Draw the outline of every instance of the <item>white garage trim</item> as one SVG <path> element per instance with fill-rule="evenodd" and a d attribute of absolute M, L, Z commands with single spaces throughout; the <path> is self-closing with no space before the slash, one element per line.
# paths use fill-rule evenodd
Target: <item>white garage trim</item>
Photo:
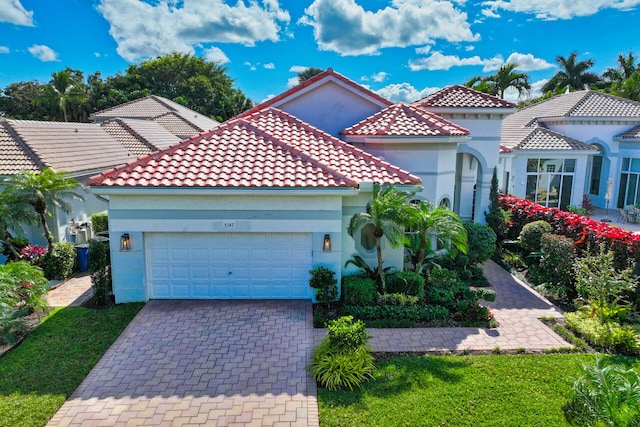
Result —
<path fill-rule="evenodd" d="M 312 262 L 311 233 L 245 233 L 239 232 L 217 233 L 163 233 L 144 233 L 146 260 L 147 293 L 150 299 L 310 299 L 312 295 L 308 282 Z"/>

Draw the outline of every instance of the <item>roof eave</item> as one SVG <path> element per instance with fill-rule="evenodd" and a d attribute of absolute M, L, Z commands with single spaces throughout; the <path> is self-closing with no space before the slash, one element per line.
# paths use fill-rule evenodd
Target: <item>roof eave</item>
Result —
<path fill-rule="evenodd" d="M 296 196 L 300 195 L 347 196 L 353 195 L 359 190 L 355 187 L 340 187 L 322 188 L 304 187 L 296 188 L 292 187 L 288 188 L 276 188 L 272 187 L 264 188 L 241 188 L 237 187 L 229 188 L 216 187 L 198 188 L 176 187 L 151 187 L 97 186 L 93 185 L 89 187 L 89 192 L 93 194 L 106 195 L 116 195 L 138 196 L 142 195 L 185 196 L 196 195 L 200 196 L 221 195 L 277 195 Z"/>
<path fill-rule="evenodd" d="M 475 115 L 493 115 L 506 116 L 514 113 L 518 111 L 518 108 L 500 107 L 486 107 L 482 108 L 472 107 L 441 107 L 426 106 L 420 107 L 426 110 L 440 115 L 445 114 Z"/>
<path fill-rule="evenodd" d="M 350 135 L 343 135 L 346 142 L 353 143 L 358 143 L 381 144 L 399 142 L 407 144 L 434 143 L 432 144 L 449 143 L 466 143 L 472 140 L 472 136 L 397 136 L 375 135 Z"/>

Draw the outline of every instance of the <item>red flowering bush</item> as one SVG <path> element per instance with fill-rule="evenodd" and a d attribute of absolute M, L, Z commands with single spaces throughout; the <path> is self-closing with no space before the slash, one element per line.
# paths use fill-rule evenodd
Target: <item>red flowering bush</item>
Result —
<path fill-rule="evenodd" d="M 46 255 L 47 251 L 45 247 L 29 244 L 23 248 L 20 253 L 20 259 L 27 261 L 30 264 L 34 266 L 42 267 L 43 261 L 43 257 Z"/>
<path fill-rule="evenodd" d="M 616 268 L 626 268 L 630 261 L 640 261 L 640 235 L 600 221 L 595 221 L 587 217 L 555 208 L 548 208 L 527 200 L 507 195 L 501 195 L 499 199 L 500 207 L 511 212 L 511 220 L 509 224 L 509 238 L 516 239 L 525 224 L 539 220 L 544 220 L 552 226 L 554 234 L 558 234 L 573 239 L 577 250 L 582 251 L 589 249 L 596 251 L 602 244 L 607 251 L 614 251 Z"/>

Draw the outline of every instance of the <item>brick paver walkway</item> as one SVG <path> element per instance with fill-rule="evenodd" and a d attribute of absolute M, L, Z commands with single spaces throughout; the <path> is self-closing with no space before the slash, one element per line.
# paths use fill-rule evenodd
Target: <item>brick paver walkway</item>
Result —
<path fill-rule="evenodd" d="M 57 287 L 49 291 L 46 297 L 49 305 L 53 307 L 78 306 L 83 304 L 93 296 L 93 291 L 91 285 L 91 281 L 89 273 L 81 273 L 64 282 Z"/>
<path fill-rule="evenodd" d="M 244 425 L 267 426 L 318 426 L 315 382 L 309 378 L 305 370 L 312 346 L 312 324 L 311 303 L 302 301 L 149 301 L 50 422 L 48 426 L 127 426 L 142 425 L 165 426 L 233 426 Z"/>

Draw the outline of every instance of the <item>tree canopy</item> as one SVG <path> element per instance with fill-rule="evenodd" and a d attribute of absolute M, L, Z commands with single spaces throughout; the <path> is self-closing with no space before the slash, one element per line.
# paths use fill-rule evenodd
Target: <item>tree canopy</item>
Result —
<path fill-rule="evenodd" d="M 0 115 L 18 119 L 87 121 L 90 114 L 125 102 L 153 94 L 170 99 L 204 115 L 223 121 L 251 108 L 252 103 L 241 90 L 233 87 L 234 81 L 228 74 L 225 67 L 193 55 L 178 53 L 172 53 L 167 55 L 129 65 L 127 69 L 105 79 L 99 70 L 86 77 L 82 71 L 69 68 L 53 73 L 51 81 L 45 84 L 36 81 L 13 83 L 4 88 L 0 97 Z"/>
<path fill-rule="evenodd" d="M 528 93 L 530 87 L 528 74 L 515 71 L 520 65 L 516 63 L 508 63 L 501 66 L 496 73 L 488 76 L 478 76 L 474 77 L 467 82 L 465 86 L 487 93 L 504 98 L 504 94 L 507 89 L 513 87 L 521 95 Z"/>

